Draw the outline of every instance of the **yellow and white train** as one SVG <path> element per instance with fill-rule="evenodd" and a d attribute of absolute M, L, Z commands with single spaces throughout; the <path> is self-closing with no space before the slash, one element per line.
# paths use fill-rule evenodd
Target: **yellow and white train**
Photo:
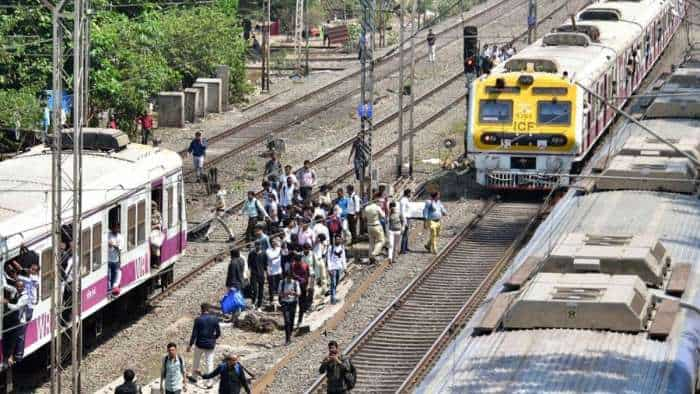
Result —
<path fill-rule="evenodd" d="M 469 107 L 469 122 L 466 134 L 467 157 L 475 165 L 477 182 L 490 188 L 503 189 L 548 189 L 569 183 L 569 175 L 584 159 L 615 118 L 615 112 L 580 86 L 586 87 L 615 105 L 622 105 L 637 88 L 667 46 L 686 14 L 685 0 L 636 0 L 618 1 L 609 0 L 590 5 L 578 13 L 572 22 L 564 24 L 493 69 L 490 74 L 479 77 L 472 83 Z"/>

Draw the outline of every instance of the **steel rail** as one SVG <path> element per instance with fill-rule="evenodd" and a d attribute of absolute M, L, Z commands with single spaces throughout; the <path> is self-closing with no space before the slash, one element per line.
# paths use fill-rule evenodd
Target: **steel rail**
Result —
<path fill-rule="evenodd" d="M 157 294 L 148 299 L 148 304 L 156 304 L 164 299 L 178 289 L 190 282 L 217 262 L 222 261 L 226 256 L 227 250 L 211 256 L 192 270 L 181 277 Z M 416 126 L 412 134 L 416 134 L 421 131 L 465 98 L 464 93 L 447 105 Z M 331 187 L 337 186 L 354 174 L 354 170 L 350 169 L 326 184 Z M 389 144 L 375 153 L 375 158 L 381 157 L 389 152 L 399 144 L 396 140 Z M 240 241 L 234 243 L 232 247 L 239 248 L 249 244 L 249 242 Z M 242 205 L 242 201 L 232 207 L 228 208 L 227 212 L 234 211 Z M 409 133 L 404 136 L 408 137 Z"/>
<path fill-rule="evenodd" d="M 375 364 L 373 370 L 362 370 L 362 366 L 358 366 L 359 376 L 356 391 L 393 392 L 405 381 L 400 371 L 405 370 L 407 375 L 411 373 L 416 361 L 412 358 L 425 347 L 424 339 L 433 337 L 431 332 L 441 325 L 440 316 L 450 311 L 435 310 L 437 303 L 444 309 L 456 308 L 463 303 L 459 299 L 463 294 L 444 294 L 444 287 L 453 287 L 460 281 L 462 292 L 469 292 L 468 288 L 474 286 L 475 290 L 470 295 L 470 305 L 478 304 L 478 294 L 488 290 L 480 287 L 496 277 L 525 238 L 535 215 L 537 204 L 518 204 L 498 203 L 492 199 L 488 201 L 476 216 L 462 230 L 433 260 L 365 329 L 348 347 L 344 354 L 357 362 L 360 357 L 363 364 Z M 489 271 L 481 277 L 479 271 L 465 278 L 461 275 L 471 261 L 462 261 L 463 256 L 482 259 L 482 253 L 501 257 L 496 261 L 481 261 L 481 265 L 474 267 L 477 271 L 484 268 Z M 321 375 L 306 393 L 319 392 L 325 380 Z M 506 245 L 494 244 L 494 236 L 501 237 L 497 241 L 506 241 Z M 383 374 L 382 366 L 391 365 L 389 373 Z M 428 320 L 428 309 L 437 313 Z M 519 220 L 529 217 L 527 224 L 521 225 Z M 444 282 L 445 277 L 454 278 L 454 283 Z M 425 301 L 427 293 L 438 296 Z M 391 343 L 396 343 L 396 348 L 387 349 Z M 428 327 L 418 328 L 429 321 Z M 435 338 L 439 339 L 441 335 L 435 332 Z M 438 297 L 443 294 L 450 297 Z M 491 267 L 480 267 L 485 264 Z M 454 318 L 446 324 L 454 322 Z M 474 249 L 479 247 L 479 253 Z"/>
<path fill-rule="evenodd" d="M 210 160 L 206 161 L 205 168 L 212 166 L 225 159 L 239 153 L 267 140 L 271 136 L 277 134 L 348 99 L 359 91 L 359 87 L 353 87 L 338 97 L 322 105 L 313 107 L 301 117 L 297 107 L 289 113 L 281 123 L 269 130 L 264 131 L 259 135 L 251 137 L 244 137 L 252 139 Z M 291 108 L 306 102 L 311 98 L 316 98 L 319 94 L 346 82 L 352 84 L 351 79 L 359 75 L 360 71 L 356 70 L 351 73 L 276 108 L 246 121 L 208 139 L 209 143 L 218 142 L 232 136 L 237 135 L 256 125 Z M 467 18 L 466 22 L 471 22 L 499 8 L 504 4 L 514 0 L 502 0 Z M 378 78 L 385 79 L 398 69 L 398 65 L 390 65 L 388 62 L 396 57 L 396 53 L 375 60 L 375 65 L 386 64 L 392 67 L 384 73 Z M 440 36 L 462 26 L 462 22 L 458 21 L 436 34 Z M 447 40 L 444 44 L 438 45 L 438 50 L 453 44 L 455 40 L 451 41 Z M 428 57 L 427 50 L 418 57 L 419 60 Z M 189 168 L 184 175 L 189 177 L 195 169 Z M 178 152 L 183 157 L 187 155 L 187 149 Z M 485 24 L 492 23 L 489 19 Z"/>

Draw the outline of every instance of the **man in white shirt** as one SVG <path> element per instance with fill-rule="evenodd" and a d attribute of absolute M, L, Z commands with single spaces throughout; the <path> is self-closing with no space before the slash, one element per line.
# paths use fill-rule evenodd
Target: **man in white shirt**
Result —
<path fill-rule="evenodd" d="M 270 299 L 271 304 L 273 301 L 273 296 L 277 294 L 278 287 L 282 277 L 282 251 L 280 242 L 277 238 L 272 241 L 272 247 L 265 251 L 267 258 L 267 269 L 269 289 Z"/>
<path fill-rule="evenodd" d="M 401 237 L 400 249 L 399 254 L 405 254 L 409 252 L 408 246 L 409 230 L 408 215 L 411 193 L 411 189 L 405 189 L 399 202 L 399 206 L 401 219 L 403 226 Z"/>
<path fill-rule="evenodd" d="M 347 214 L 346 216 L 349 229 L 353 243 L 357 238 L 357 230 L 358 218 L 361 211 L 361 204 L 359 196 L 355 193 L 353 185 L 347 185 L 346 189 L 346 193 L 348 197 L 349 201 L 347 207 Z"/>
<path fill-rule="evenodd" d="M 113 224 L 108 235 L 108 295 L 112 295 L 114 291 L 118 292 L 118 289 L 120 277 L 120 271 L 121 253 L 123 249 L 123 238 L 119 231 L 119 224 Z"/>
<path fill-rule="evenodd" d="M 6 357 L 9 355 L 7 362 L 10 367 L 22 359 L 24 351 L 27 318 L 26 311 L 30 302 L 29 295 L 25 292 L 23 280 L 18 280 L 16 285 L 17 293 L 14 302 L 8 302 L 8 300 L 4 300 L 8 310 L 7 315 L 2 322 L 10 324 L 2 328 L 7 331 L 3 336 L 3 342 L 7 341 L 8 347 L 3 343 L 3 348 L 7 350 Z"/>

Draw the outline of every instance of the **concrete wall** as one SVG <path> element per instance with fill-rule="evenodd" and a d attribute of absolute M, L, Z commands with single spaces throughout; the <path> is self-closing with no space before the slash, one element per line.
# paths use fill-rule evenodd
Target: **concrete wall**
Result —
<path fill-rule="evenodd" d="M 198 104 L 195 111 L 195 116 L 200 117 L 205 117 L 208 112 L 207 109 L 208 86 L 209 85 L 205 84 L 196 83 L 192 85 L 192 89 L 197 89 L 199 93 L 199 99 Z"/>
<path fill-rule="evenodd" d="M 218 113 L 222 112 L 222 84 L 221 79 L 215 78 L 197 78 L 196 83 L 199 84 L 206 84 L 208 88 L 207 97 L 207 113 Z"/>
<path fill-rule="evenodd" d="M 229 66 L 225 65 L 217 66 L 215 77 L 221 80 L 222 98 L 222 108 L 225 112 L 227 110 L 230 103 L 229 98 L 229 90 L 230 70 Z"/>
<path fill-rule="evenodd" d="M 194 123 L 197 117 L 196 114 L 197 107 L 199 106 L 199 94 L 200 90 L 195 88 L 188 88 L 184 90 L 185 96 L 185 120 L 189 122 Z"/>
<path fill-rule="evenodd" d="M 158 120 L 159 127 L 184 127 L 185 119 L 185 94 L 182 92 L 160 92 L 157 97 L 158 113 L 159 113 Z"/>

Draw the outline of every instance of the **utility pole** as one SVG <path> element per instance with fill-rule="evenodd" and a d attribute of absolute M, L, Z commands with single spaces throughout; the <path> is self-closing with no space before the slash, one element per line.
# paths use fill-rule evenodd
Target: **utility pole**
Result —
<path fill-rule="evenodd" d="M 309 74 L 309 43 L 310 36 L 308 16 L 308 6 L 309 0 L 305 1 L 304 2 L 303 21 L 304 25 L 305 35 L 305 42 L 306 46 L 305 57 L 305 61 L 304 76 L 308 76 Z"/>
<path fill-rule="evenodd" d="M 263 12 L 265 20 L 263 24 L 262 33 L 262 64 L 261 87 L 261 91 L 269 93 L 270 91 L 270 27 L 271 23 L 270 18 L 270 8 L 271 0 L 263 0 Z"/>
<path fill-rule="evenodd" d="M 296 71 L 299 76 L 303 75 L 301 67 L 301 53 L 303 21 L 304 11 L 304 0 L 296 0 L 295 17 L 295 35 L 294 39 L 295 45 Z"/>
<path fill-rule="evenodd" d="M 528 44 L 530 44 L 536 40 L 537 32 L 536 33 L 537 23 L 537 15 L 536 0 L 529 0 L 528 7 Z"/>
<path fill-rule="evenodd" d="M 410 70 L 410 98 L 409 127 L 409 177 L 413 177 L 414 163 L 415 158 L 414 155 L 414 99 L 415 63 L 415 36 L 417 33 L 416 18 L 417 6 L 418 0 L 413 0 L 413 4 L 411 16 L 412 24 L 412 29 L 410 41 L 410 61 L 411 65 Z"/>
<path fill-rule="evenodd" d="M 404 32 L 405 28 L 404 23 L 404 10 L 405 2 L 401 0 L 399 12 L 400 27 L 399 36 L 399 60 L 400 64 L 399 68 L 398 93 L 399 91 L 398 104 L 398 151 L 396 163 L 397 169 L 397 178 L 402 177 L 403 151 L 403 106 L 404 84 L 404 53 L 403 49 L 404 43 Z"/>
<path fill-rule="evenodd" d="M 361 119 L 361 136 L 366 139 L 366 145 L 368 149 L 368 176 L 364 178 L 362 191 L 369 201 L 372 198 L 371 193 L 373 182 L 376 182 L 373 163 L 372 140 L 373 92 L 373 70 L 374 66 L 373 59 L 374 39 L 375 25 L 374 20 L 376 13 L 376 0 L 361 0 L 360 2 L 363 10 L 363 14 L 361 22 L 363 39 L 361 45 L 362 56 L 361 57 L 361 99 L 360 106 L 358 111 Z"/>
<path fill-rule="evenodd" d="M 81 246 L 82 142 L 82 128 L 87 120 L 87 98 L 88 84 L 89 0 L 58 0 L 53 3 L 49 0 L 41 0 L 43 5 L 51 11 L 53 27 L 53 81 L 52 132 L 53 136 L 52 151 L 52 216 L 53 284 L 51 311 L 51 393 L 62 393 L 67 391 L 62 382 L 62 374 L 65 370 L 64 363 L 70 359 L 72 393 L 81 392 L 80 366 L 82 357 L 81 286 L 81 263 L 79 259 Z M 73 80 L 73 136 L 73 170 L 72 179 L 65 179 L 63 172 L 63 155 L 62 148 L 64 137 L 62 119 L 62 107 L 64 78 L 67 78 L 64 55 L 64 39 L 66 35 L 72 38 L 73 56 Z M 62 201 L 64 185 L 72 189 L 72 234 L 64 233 L 63 220 L 64 207 Z M 74 264 L 69 272 L 64 272 L 62 261 L 72 255 Z M 71 239 L 71 249 L 63 251 L 60 244 L 66 239 Z M 73 19 L 72 30 L 68 20 Z M 69 347 L 62 349 L 66 343 Z M 72 14 L 69 7 L 72 3 Z"/>

